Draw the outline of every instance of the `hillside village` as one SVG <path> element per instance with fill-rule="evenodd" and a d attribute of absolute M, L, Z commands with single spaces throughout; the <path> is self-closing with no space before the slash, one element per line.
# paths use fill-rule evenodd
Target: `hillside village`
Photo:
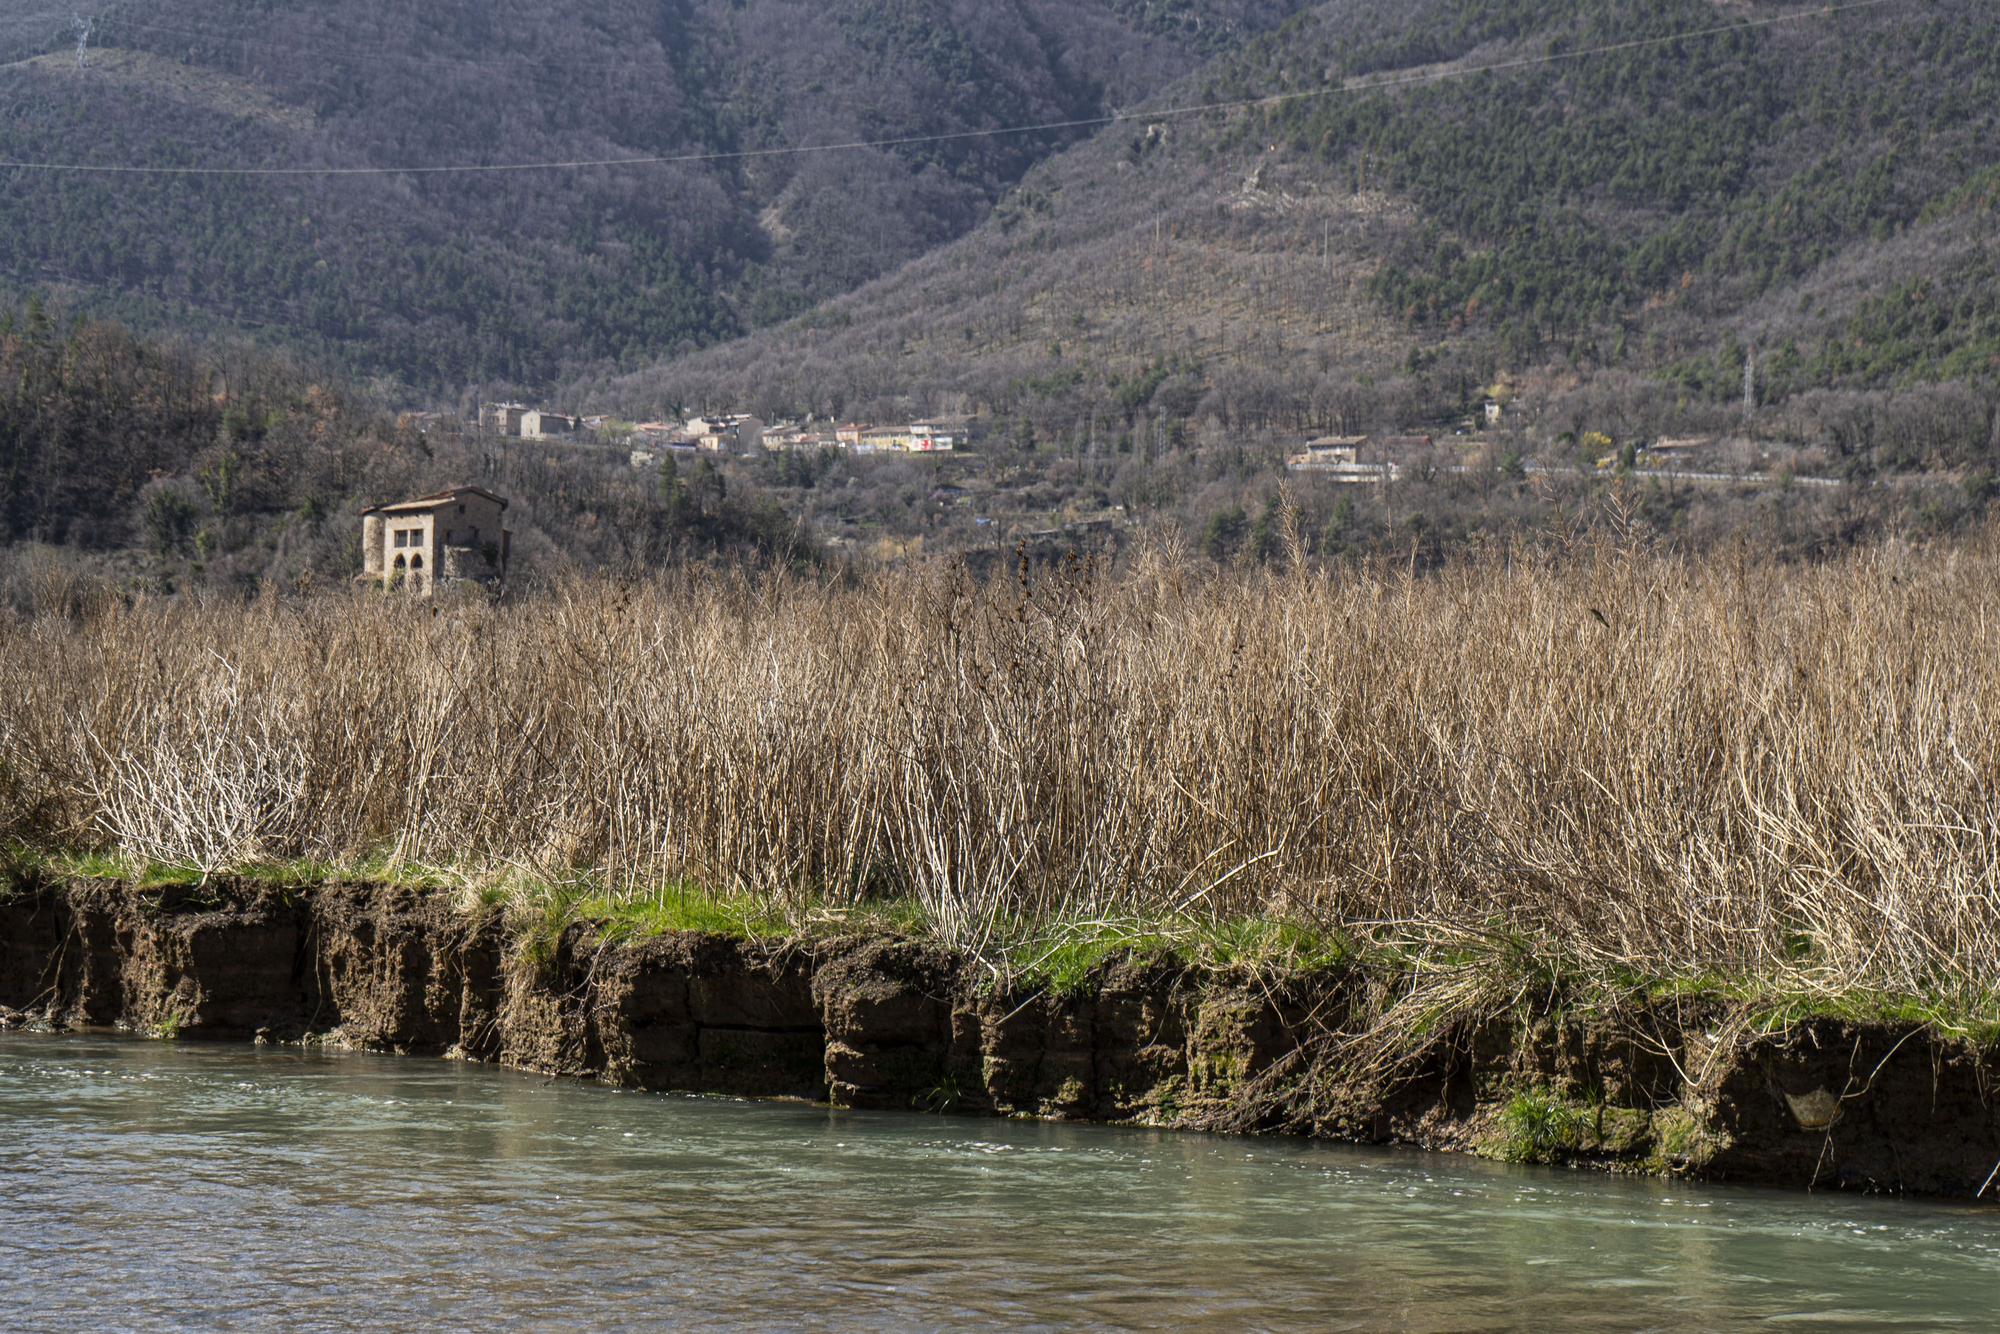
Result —
<path fill-rule="evenodd" d="M 946 552 L 982 561 L 1116 552 L 1140 531 L 1173 527 L 1217 560 L 1245 552 L 1267 559 L 1279 540 L 1273 503 L 1287 492 L 1314 550 L 1344 549 L 1402 528 L 1433 541 L 1465 524 L 1496 487 L 1579 485 L 1592 476 L 1656 482 L 1683 492 L 1729 493 L 1843 485 L 1818 474 L 1828 461 L 1808 450 L 1721 433 L 1678 437 L 1613 436 L 1550 406 L 1545 389 L 1500 381 L 1454 414 L 1410 428 L 1318 434 L 1207 421 L 1173 424 L 1156 440 L 1129 429 L 1062 443 L 1026 437 L 1008 417 L 965 413 L 895 422 L 773 417 L 737 410 L 633 421 L 587 411 L 562 412 L 518 402 L 490 403 L 466 418 L 430 414 L 413 423 L 425 431 L 452 434 L 481 453 L 577 478 L 585 472 L 626 474 L 648 495 L 736 496 L 775 507 L 793 529 L 825 552 L 888 565 Z"/>
<path fill-rule="evenodd" d="M 1493 464 L 1496 445 L 1568 445 L 1577 463 L 1526 462 L 1527 471 L 1634 471 L 1685 480 L 1760 483 L 1773 477 L 1769 451 L 1747 451 L 1748 443 L 1713 434 L 1622 441 L 1599 431 L 1572 432 L 1562 440 L 1549 442 L 1530 408 L 1512 397 L 1511 390 L 1498 386 L 1473 413 L 1442 425 L 1452 433 L 1403 432 L 1274 436 L 1288 473 L 1349 485 L 1380 485 L 1398 481 L 1411 466 L 1462 472 Z M 969 452 L 991 423 L 969 414 L 921 419 L 902 424 L 804 419 L 767 422 L 750 413 L 705 413 L 676 421 L 627 422 L 606 415 L 566 414 L 515 403 L 489 403 L 480 410 L 478 432 L 501 439 L 592 445 L 624 451 L 629 467 L 648 470 L 672 455 L 753 458 L 766 455 L 832 453 L 856 457 L 885 456 L 938 457 Z M 456 425 L 440 414 L 423 414 L 423 425 Z"/>
<path fill-rule="evenodd" d="M 949 454 L 961 447 L 974 419 L 967 417 L 918 421 L 902 425 L 792 421 L 767 423 L 747 413 L 700 414 L 681 421 L 624 422 L 603 415 L 568 415 L 511 403 L 492 403 L 480 409 L 479 430 L 501 438 L 550 441 L 574 440 L 628 446 L 631 467 L 651 467 L 671 451 L 725 455 L 835 450 L 860 455 L 887 454 Z"/>

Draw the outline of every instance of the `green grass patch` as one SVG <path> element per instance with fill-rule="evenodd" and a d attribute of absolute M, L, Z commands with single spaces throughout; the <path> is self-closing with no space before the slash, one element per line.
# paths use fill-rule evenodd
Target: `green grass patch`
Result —
<path fill-rule="evenodd" d="M 154 862 L 145 864 L 131 881 L 140 890 L 198 887 L 206 883 L 212 878 L 200 868 L 187 864 Z"/>
<path fill-rule="evenodd" d="M 1141 922 L 1090 921 L 1061 924 L 1039 931 L 1029 928 L 1011 937 L 1003 952 L 1007 972 L 1018 985 L 1064 996 L 1082 993 L 1095 973 L 1112 959 L 1132 955 L 1172 953 L 1173 938 L 1160 928 Z"/>
<path fill-rule="evenodd" d="M 831 937 L 862 934 L 882 934 L 921 940 L 934 935 L 930 915 L 920 902 L 907 898 L 872 899 L 857 905 L 823 904 L 803 914 L 802 925 L 807 933 L 816 937 Z"/>
<path fill-rule="evenodd" d="M 138 869 L 134 863 L 118 855 L 99 852 L 57 852 L 44 855 L 43 864 L 48 873 L 58 877 L 128 881 L 136 880 Z"/>
<path fill-rule="evenodd" d="M 416 890 L 439 891 L 457 888 L 469 883 L 470 877 L 446 867 L 432 865 L 396 857 L 388 852 L 377 852 L 331 872 L 330 878 Z"/>
<path fill-rule="evenodd" d="M 573 918 L 597 924 L 604 939 L 613 943 L 647 939 L 680 932 L 693 932 L 737 939 L 762 939 L 792 934 L 793 921 L 766 901 L 746 896 L 717 896 L 687 885 L 673 885 L 638 894 L 599 894 L 579 896 L 572 906 Z"/>
<path fill-rule="evenodd" d="M 1305 972 L 1349 964 L 1364 952 L 1352 937 L 1276 918 L 1223 919 L 1134 917 L 1056 922 L 1015 921 L 1002 934 L 1001 956 L 1007 976 L 1017 985 L 1069 996 L 1087 990 L 1092 978 L 1113 961 L 1129 957 L 1164 957 L 1185 965 L 1216 969 L 1246 968 L 1274 972 Z"/>
<path fill-rule="evenodd" d="M 262 887 L 290 891 L 330 883 L 340 878 L 338 869 L 331 864 L 307 859 L 292 861 L 252 863 L 232 872 L 233 878 Z"/>
<path fill-rule="evenodd" d="M 997 923 L 985 952 L 997 984 L 1067 996 L 1083 993 L 1118 959 L 1157 958 L 1198 969 L 1247 971 L 1274 976 L 1356 967 L 1386 986 L 1401 1025 L 1418 1038 L 1481 1006 L 1533 1018 L 1609 1015 L 1663 1005 L 1712 1005 L 1731 1021 L 1763 1034 L 1826 1019 L 1869 1025 L 1906 1024 L 1982 1045 L 2000 1044 L 2000 990 L 1942 978 L 1923 994 L 1876 988 L 1823 989 L 1810 984 L 1818 956 L 1805 936 L 1764 976 L 1752 970 L 1700 969 L 1666 975 L 1555 956 L 1544 944 L 1496 920 L 1435 932 L 1332 928 L 1284 917 L 1216 917 L 1136 914 L 1086 918 L 1010 918 Z M 938 943 L 942 934 L 920 901 L 907 897 L 854 900 L 801 893 L 774 897 L 714 891 L 686 882 L 649 886 L 617 886 L 592 873 L 537 875 L 416 863 L 382 850 L 353 860 L 266 860 L 210 874 L 193 865 L 142 861 L 103 850 L 43 849 L 19 842 L 0 847 L 0 901 L 56 880 L 116 881 L 140 891 L 154 910 L 223 907 L 220 880 L 293 893 L 340 882 L 457 894 L 468 913 L 505 912 L 512 941 L 532 960 L 547 962 L 570 926 L 589 922 L 606 942 L 619 943 L 686 931 L 740 939 L 826 939 L 872 933 Z"/>
<path fill-rule="evenodd" d="M 1544 1087 L 1518 1091 L 1503 1107 L 1500 1114 L 1501 1138 L 1497 1154 L 1508 1162 L 1552 1164 L 1584 1147 L 1592 1121 L 1590 1109 L 1562 1098 Z"/>
<path fill-rule="evenodd" d="M 1831 1020 L 1859 1025 L 1913 1026 L 1983 1045 L 2000 1044 L 2000 993 L 1941 989 L 1935 997 L 1920 997 L 1902 993 L 1862 989 L 1830 993 L 1775 993 L 1769 987 L 1746 996 L 1753 1030 L 1773 1034 L 1806 1022 Z"/>
<path fill-rule="evenodd" d="M 1190 961 L 1221 967 L 1244 966 L 1302 972 L 1316 971 L 1352 963 L 1366 954 L 1364 946 L 1349 934 L 1273 918 L 1248 918 L 1201 924 L 1196 933 Z"/>
<path fill-rule="evenodd" d="M 518 878 L 486 887 L 479 894 L 481 904 L 502 907 L 523 960 L 540 970 L 552 964 L 563 936 L 573 925 L 588 924 L 602 943 L 618 945 L 685 931 L 742 940 L 783 938 L 803 934 L 799 919 L 773 903 L 753 896 L 716 894 L 688 884 L 675 884 L 640 890 L 609 888 L 593 877 L 580 875 L 562 879 Z"/>

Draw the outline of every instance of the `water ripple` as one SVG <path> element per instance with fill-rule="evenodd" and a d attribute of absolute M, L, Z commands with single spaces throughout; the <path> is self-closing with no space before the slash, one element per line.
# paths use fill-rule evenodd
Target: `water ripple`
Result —
<path fill-rule="evenodd" d="M 970 1324 L 1412 1329 L 1720 1328 L 1778 1321 L 1820 1328 L 1988 1327 L 2000 1286 L 2000 1230 L 1994 1213 L 1833 1196 L 1714 1190 L 1322 1146 L 995 1122 L 839 1114 L 806 1106 L 620 1094 L 439 1061 L 0 1034 L 0 1307 L 7 1329 L 258 1327 L 334 1331 L 388 1323 L 446 1328 L 937 1328 Z"/>

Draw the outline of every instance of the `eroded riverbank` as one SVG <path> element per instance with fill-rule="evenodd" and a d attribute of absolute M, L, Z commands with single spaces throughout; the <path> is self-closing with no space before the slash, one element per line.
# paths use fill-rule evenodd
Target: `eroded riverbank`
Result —
<path fill-rule="evenodd" d="M 811 940 L 751 940 L 684 932 L 610 942 L 585 923 L 529 950 L 495 911 L 468 913 L 448 895 L 347 883 L 281 891 L 237 880 L 144 892 L 114 881 L 66 880 L 21 887 L 0 904 L 0 1004 L 12 1021 L 223 1039 L 320 1040 L 366 1049 L 444 1055 L 645 1089 L 811 1099 L 845 1107 L 984 1114 L 1400 1144 L 1721 1180 L 1976 1197 L 1991 1187 L 2000 1155 L 2000 1048 L 1907 1022 L 1806 1019 L 1772 1033 L 1744 1023 L 1727 1002 L 1685 997 L 1602 1010 L 1531 997 L 1501 1013 L 1463 1012 L 1386 1033 L 1380 1021 L 1398 981 L 1359 964 L 1287 972 L 1203 968 L 1166 955 L 1114 957 L 1064 989 L 1006 984 L 976 961 L 921 942 L 874 934 Z"/>

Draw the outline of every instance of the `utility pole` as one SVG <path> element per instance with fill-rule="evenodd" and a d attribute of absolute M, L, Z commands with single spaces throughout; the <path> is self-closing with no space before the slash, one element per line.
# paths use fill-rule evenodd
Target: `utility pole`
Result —
<path fill-rule="evenodd" d="M 1743 417 L 1746 424 L 1754 417 L 1757 400 L 1755 352 L 1753 347 L 1746 349 L 1744 371 L 1743 396 Z"/>

